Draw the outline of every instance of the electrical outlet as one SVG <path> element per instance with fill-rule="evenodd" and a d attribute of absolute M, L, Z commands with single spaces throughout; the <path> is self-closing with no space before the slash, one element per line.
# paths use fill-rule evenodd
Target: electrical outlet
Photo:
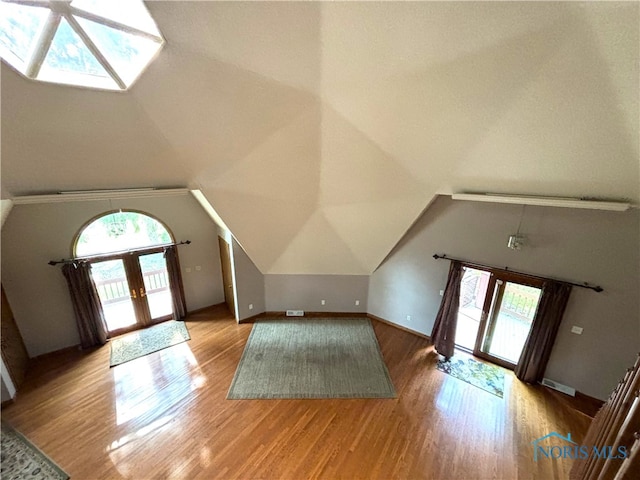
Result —
<path fill-rule="evenodd" d="M 444 292 L 444 290 L 440 290 L 439 293 L 440 296 L 443 296 Z"/>
<path fill-rule="evenodd" d="M 186 273 L 191 273 L 192 269 L 190 267 L 186 267 L 185 270 Z"/>
<path fill-rule="evenodd" d="M 360 301 L 358 300 L 356 300 L 355 303 L 356 306 L 359 306 L 360 305 Z"/>
<path fill-rule="evenodd" d="M 248 310 L 253 310 L 253 304 L 249 304 L 248 308 L 250 309 Z"/>
<path fill-rule="evenodd" d="M 321 305 L 325 305 L 326 303 L 326 301 L 325 300 L 321 300 Z"/>
<path fill-rule="evenodd" d="M 411 315 L 407 315 L 406 318 L 407 321 L 410 322 L 411 322 Z"/>
<path fill-rule="evenodd" d="M 572 326 L 571 331 L 572 333 L 580 335 L 583 331 L 583 328 L 578 326 Z"/>
<path fill-rule="evenodd" d="M 201 266 L 195 266 L 195 270 L 197 271 L 201 271 Z"/>

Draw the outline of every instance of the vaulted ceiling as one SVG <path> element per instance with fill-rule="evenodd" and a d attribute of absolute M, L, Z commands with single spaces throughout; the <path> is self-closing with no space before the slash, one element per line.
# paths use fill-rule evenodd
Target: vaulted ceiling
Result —
<path fill-rule="evenodd" d="M 342 3 L 171 2 L 153 1 L 147 5 L 168 42 L 158 58 L 130 90 L 120 94 L 30 82 L 2 65 L 2 196 L 80 189 L 186 186 L 201 190 L 263 273 L 370 274 L 437 194 L 461 191 L 479 191 L 626 199 L 640 204 L 639 123 L 639 3 L 510 2 L 488 3 L 420 2 Z"/>

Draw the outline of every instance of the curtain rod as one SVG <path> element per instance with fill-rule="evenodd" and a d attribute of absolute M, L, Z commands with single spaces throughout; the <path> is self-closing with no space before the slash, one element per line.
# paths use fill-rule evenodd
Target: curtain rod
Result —
<path fill-rule="evenodd" d="M 531 277 L 543 280 L 551 280 L 570 285 L 593 290 L 597 292 L 603 292 L 603 287 L 591 285 L 588 282 L 578 283 L 535 275 L 522 272 L 511 270 L 507 267 L 497 267 L 489 265 L 481 264 L 461 259 L 450 257 L 445 254 L 441 255 L 435 254 L 433 256 L 434 259 L 443 259 L 453 261 L 457 261 L 473 267 L 488 269 L 498 269 Z"/>
<path fill-rule="evenodd" d="M 146 250 L 149 249 L 168 247 L 173 246 L 185 245 L 192 244 L 190 240 L 173 243 L 159 245 L 137 250 L 126 250 L 108 253 L 100 256 L 110 256 L 120 254 Z M 54 266 L 58 264 L 72 263 L 78 261 L 88 260 L 94 257 L 75 257 L 77 258 L 66 259 L 62 259 L 58 261 L 52 260 L 48 262 L 49 265 Z"/>

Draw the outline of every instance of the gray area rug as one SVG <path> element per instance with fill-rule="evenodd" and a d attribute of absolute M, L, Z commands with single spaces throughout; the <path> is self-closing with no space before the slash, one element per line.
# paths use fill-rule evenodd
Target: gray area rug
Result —
<path fill-rule="evenodd" d="M 187 330 L 185 323 L 172 320 L 124 335 L 110 340 L 111 348 L 111 355 L 110 366 L 112 367 L 189 340 L 190 336 Z"/>
<path fill-rule="evenodd" d="M 227 399 L 329 398 L 394 398 L 396 394 L 369 318 L 302 318 L 298 319 L 263 319 L 255 324 L 249 337 L 228 394 Z"/>
<path fill-rule="evenodd" d="M 69 479 L 69 476 L 35 446 L 19 433 L 9 426 L 2 422 L 1 431 L 1 443 L 0 476 L 3 480 L 21 480 L 25 479 L 36 480 L 64 480 Z"/>

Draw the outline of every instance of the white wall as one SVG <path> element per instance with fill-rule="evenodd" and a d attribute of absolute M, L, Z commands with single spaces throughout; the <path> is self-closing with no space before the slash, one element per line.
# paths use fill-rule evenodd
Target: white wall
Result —
<path fill-rule="evenodd" d="M 361 275 L 282 275 L 270 274 L 265 276 L 266 310 L 276 312 L 291 310 L 301 310 L 315 312 L 355 312 L 366 313 L 369 277 Z M 355 301 L 359 301 L 359 306 L 355 305 Z M 320 304 L 325 299 L 325 305 Z"/>
<path fill-rule="evenodd" d="M 545 376 L 602 400 L 608 396 L 629 366 L 634 363 L 640 342 L 640 211 L 614 212 L 538 207 L 525 207 L 521 231 L 528 239 L 528 245 L 518 252 L 506 248 L 507 237 L 516 231 L 523 210 L 521 206 L 452 201 L 449 197 L 439 197 L 414 225 L 370 279 L 368 312 L 411 329 L 430 335 L 440 302 L 439 290 L 445 287 L 449 262 L 431 258 L 437 253 L 534 274 L 601 285 L 605 291 L 601 293 L 574 287 Z M 585 328 L 582 336 L 569 333 L 573 324 Z M 411 322 L 406 321 L 407 314 L 412 316 Z"/>
<path fill-rule="evenodd" d="M 192 244 L 178 247 L 183 277 L 187 307 L 190 311 L 223 302 L 224 298 L 216 226 L 190 194 L 169 197 L 126 199 L 93 201 L 26 205 L 15 205 L 2 230 L 2 282 L 30 356 L 35 356 L 78 344 L 79 339 L 66 283 L 59 267 L 48 266 L 47 261 L 70 257 L 73 238 L 86 221 L 106 211 L 117 208 L 141 210 L 156 217 L 165 223 L 178 241 L 190 239 Z"/>
<path fill-rule="evenodd" d="M 264 312 L 265 310 L 265 295 L 264 276 L 255 265 L 235 239 L 231 239 L 232 253 L 232 261 L 234 272 L 236 299 L 237 319 L 242 320 Z M 230 239 L 230 234 L 225 237 Z M 250 305 L 252 305 L 253 309 L 249 309 Z"/>

